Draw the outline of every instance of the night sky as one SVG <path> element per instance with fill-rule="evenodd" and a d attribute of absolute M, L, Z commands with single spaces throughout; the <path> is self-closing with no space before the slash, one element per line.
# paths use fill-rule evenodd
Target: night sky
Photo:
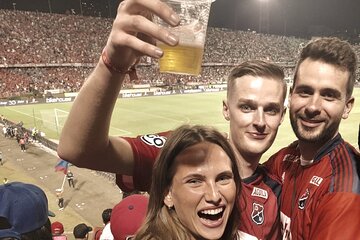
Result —
<path fill-rule="evenodd" d="M 309 28 L 313 29 L 317 26 L 321 26 L 330 28 L 336 31 L 343 31 L 354 32 L 355 28 L 360 33 L 360 0 L 218 0 L 214 3 L 213 13 L 211 21 L 218 25 L 224 25 L 231 26 L 238 29 L 245 30 L 249 29 L 259 31 L 260 9 L 262 9 L 262 27 L 268 22 L 269 26 L 268 28 L 270 33 L 292 35 L 297 35 L 308 34 Z M 266 28 L 261 31 L 266 33 Z"/>
<path fill-rule="evenodd" d="M 213 4 L 210 16 L 209 25 L 219 27 L 225 27 L 242 30 L 261 31 L 259 32 L 284 35 L 303 36 L 311 36 L 314 32 L 325 31 L 335 32 L 338 31 L 346 31 L 350 34 L 356 35 L 360 34 L 360 0 L 216 0 Z M 49 2 L 52 8 L 52 12 L 63 13 L 67 10 L 72 9 L 78 14 L 80 13 L 80 1 L 82 4 L 83 15 L 92 15 L 108 17 L 114 17 L 119 0 L 0 0 L 0 8 L 28 10 L 49 11 Z"/>

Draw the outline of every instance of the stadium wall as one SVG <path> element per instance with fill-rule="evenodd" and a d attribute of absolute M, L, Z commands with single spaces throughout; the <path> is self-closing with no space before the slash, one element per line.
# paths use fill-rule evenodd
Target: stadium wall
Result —
<path fill-rule="evenodd" d="M 187 89 L 183 89 L 165 90 L 161 88 L 132 89 L 124 90 L 120 91 L 119 98 L 131 98 L 135 97 L 156 96 L 182 94 L 200 93 L 213 92 L 226 91 L 227 87 L 226 84 L 218 84 L 214 85 L 200 85 L 191 87 Z M 55 103 L 59 103 L 72 102 L 75 100 L 77 93 L 72 93 L 66 94 L 65 92 L 64 97 L 54 97 L 40 98 L 36 99 L 34 98 L 30 100 L 24 99 L 0 100 L 0 107 L 22 105 L 34 104 Z"/>

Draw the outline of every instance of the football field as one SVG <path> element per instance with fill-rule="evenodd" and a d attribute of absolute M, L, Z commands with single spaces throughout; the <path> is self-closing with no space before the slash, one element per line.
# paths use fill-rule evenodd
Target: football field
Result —
<path fill-rule="evenodd" d="M 140 134 L 155 133 L 172 129 L 184 123 L 211 125 L 224 132 L 228 132 L 228 122 L 223 119 L 222 112 L 222 101 L 226 96 L 226 91 L 223 92 L 175 95 L 133 98 L 119 98 L 116 104 L 112 119 L 110 131 L 110 135 L 127 136 L 135 136 Z M 4 107 L 0 107 L 0 113 L 6 118 L 15 122 L 23 121 L 25 128 L 31 128 L 35 126 L 41 131 L 45 133 L 47 138 L 57 140 L 72 104 L 73 103 L 53 103 L 51 104 L 40 104 Z M 357 141 L 358 125 L 360 121 L 360 88 L 354 88 L 354 95 L 357 100 L 349 118 L 341 123 L 340 130 L 343 137 L 350 143 L 357 147 Z M 281 147 L 285 146 L 295 140 L 287 115 L 283 123 L 280 127 L 279 132 L 274 144 L 267 153 L 263 155 L 263 161 L 267 158 Z"/>

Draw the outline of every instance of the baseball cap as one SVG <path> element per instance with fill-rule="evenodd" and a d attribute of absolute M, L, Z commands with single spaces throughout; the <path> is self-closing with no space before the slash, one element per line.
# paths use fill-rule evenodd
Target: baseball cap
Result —
<path fill-rule="evenodd" d="M 45 225 L 48 220 L 48 201 L 46 196 L 42 189 L 34 185 L 20 182 L 12 182 L 6 184 L 0 185 L 0 216 L 7 224 L 6 229 L 0 229 L 0 238 L 5 237 L 11 237 L 19 239 L 21 235 L 35 230 Z"/>
<path fill-rule="evenodd" d="M 62 223 L 57 221 L 56 221 L 52 223 L 51 226 L 51 230 L 53 235 L 59 235 L 63 233 L 64 233 L 64 228 Z"/>
<path fill-rule="evenodd" d="M 91 227 L 86 225 L 85 223 L 81 223 L 74 227 L 73 233 L 76 239 L 77 238 L 85 238 L 88 233 L 92 231 L 92 228 Z"/>
<path fill-rule="evenodd" d="M 148 197 L 140 194 L 134 194 L 125 198 L 121 201 L 113 208 L 110 221 L 110 225 L 111 231 L 115 239 L 120 240 L 125 240 L 129 237 L 135 234 L 140 227 L 144 220 L 147 212 L 148 202 Z"/>

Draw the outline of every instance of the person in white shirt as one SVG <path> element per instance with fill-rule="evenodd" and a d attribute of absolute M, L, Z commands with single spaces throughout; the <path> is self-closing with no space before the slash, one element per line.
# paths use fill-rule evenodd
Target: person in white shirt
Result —
<path fill-rule="evenodd" d="M 112 209 L 105 209 L 102 214 L 103 223 L 105 224 L 105 227 L 104 227 L 101 235 L 99 239 L 100 240 L 113 240 L 114 238 L 111 231 L 110 226 L 110 221 Z"/>

